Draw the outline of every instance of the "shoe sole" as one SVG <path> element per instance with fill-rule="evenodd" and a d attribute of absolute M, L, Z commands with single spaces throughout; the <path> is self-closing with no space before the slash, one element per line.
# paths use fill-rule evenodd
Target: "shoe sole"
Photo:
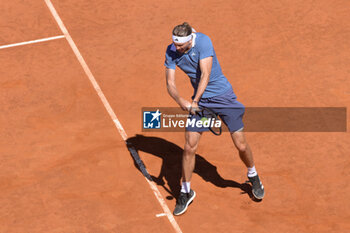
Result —
<path fill-rule="evenodd" d="M 253 192 L 253 195 L 256 199 L 261 200 L 263 199 L 265 195 L 264 195 L 261 197 L 256 196 Z"/>
<path fill-rule="evenodd" d="M 193 190 L 194 194 L 189 200 L 186 205 L 186 206 L 183 211 L 182 211 L 179 213 L 173 215 L 178 216 L 182 214 L 186 211 L 188 206 L 193 200 L 196 196 L 196 192 L 194 191 Z"/>

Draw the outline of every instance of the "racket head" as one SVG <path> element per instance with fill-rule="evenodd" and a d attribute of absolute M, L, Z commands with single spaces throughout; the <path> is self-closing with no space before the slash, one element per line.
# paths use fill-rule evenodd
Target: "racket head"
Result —
<path fill-rule="evenodd" d="M 211 109 L 204 107 L 200 107 L 200 109 L 198 112 L 198 114 L 203 122 L 208 121 L 210 121 L 206 123 L 209 125 L 209 129 L 213 134 L 218 136 L 221 135 L 222 131 L 221 124 L 218 126 L 216 123 L 220 120 L 215 112 L 214 113 Z"/>

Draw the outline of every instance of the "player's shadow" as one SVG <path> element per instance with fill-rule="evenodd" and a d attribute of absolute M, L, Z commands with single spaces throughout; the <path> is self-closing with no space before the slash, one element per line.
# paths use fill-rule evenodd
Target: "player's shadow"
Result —
<path fill-rule="evenodd" d="M 160 174 L 156 177 L 153 175 L 150 176 L 152 180 L 163 187 L 171 196 L 166 197 L 169 199 L 175 198 L 179 195 L 181 187 L 180 186 L 182 174 L 182 157 L 183 149 L 173 143 L 158 137 L 148 137 L 141 135 L 137 135 L 127 140 L 130 153 L 131 152 L 130 147 L 132 147 L 137 151 L 142 151 L 160 158 L 163 159 Z M 248 194 L 252 200 L 256 201 L 252 194 L 250 184 L 242 183 L 242 184 L 232 180 L 227 180 L 221 177 L 217 170 L 216 166 L 215 166 L 210 163 L 200 155 L 196 154 L 196 157 L 194 173 L 198 174 L 204 180 L 213 184 L 218 187 L 225 188 L 229 187 L 242 189 L 241 194 Z M 140 160 L 136 161 L 134 156 L 132 156 L 135 163 L 135 167 L 142 172 L 146 177 L 149 176 L 143 169 L 140 170 Z M 167 183 L 169 188 L 165 187 L 165 182 Z M 142 160 L 141 162 L 141 168 L 143 165 Z"/>

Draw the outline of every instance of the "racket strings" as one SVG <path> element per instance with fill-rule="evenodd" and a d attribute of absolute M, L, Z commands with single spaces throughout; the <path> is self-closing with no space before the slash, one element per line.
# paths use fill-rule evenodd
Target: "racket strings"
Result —
<path fill-rule="evenodd" d="M 218 116 L 217 114 L 212 111 L 208 109 L 203 109 L 201 110 L 202 120 L 210 121 L 206 123 L 209 127 L 209 130 L 216 135 L 220 135 L 222 131 L 221 126 L 221 121 Z"/>

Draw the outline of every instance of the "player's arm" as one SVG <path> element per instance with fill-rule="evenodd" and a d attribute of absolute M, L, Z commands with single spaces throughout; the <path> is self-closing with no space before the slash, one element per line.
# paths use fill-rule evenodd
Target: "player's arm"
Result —
<path fill-rule="evenodd" d="M 193 100 L 193 101 L 198 103 L 198 102 L 203 94 L 208 84 L 210 76 L 213 61 L 213 57 L 210 56 L 200 60 L 200 65 L 201 75 L 196 94 Z"/>
<path fill-rule="evenodd" d="M 179 105 L 183 110 L 188 110 L 188 108 L 191 104 L 186 100 L 181 97 L 178 92 L 176 87 L 175 78 L 175 70 L 173 69 L 166 68 L 166 72 L 165 70 L 166 75 L 166 79 L 167 89 L 169 94 Z"/>

